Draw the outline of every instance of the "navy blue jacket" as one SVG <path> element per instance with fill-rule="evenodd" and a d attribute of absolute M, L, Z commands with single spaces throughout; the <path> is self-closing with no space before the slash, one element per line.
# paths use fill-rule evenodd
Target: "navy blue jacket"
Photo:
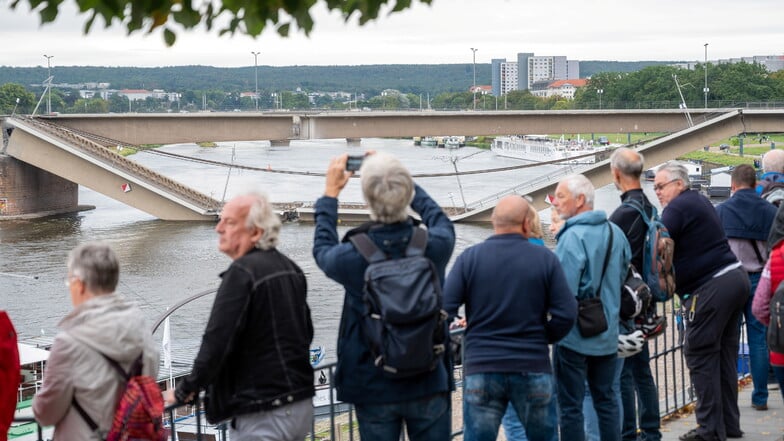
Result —
<path fill-rule="evenodd" d="M 720 220 L 714 207 L 707 198 L 695 191 L 686 190 L 668 203 L 663 211 L 661 219 L 675 242 L 674 265 L 676 269 L 676 281 L 677 293 L 682 296 L 691 293 L 712 278 L 715 273 L 738 260 L 730 248 Z"/>
<path fill-rule="evenodd" d="M 765 241 L 768 237 L 777 211 L 777 207 L 761 198 L 754 189 L 740 189 L 734 193 L 730 199 L 717 206 L 716 210 L 724 228 L 727 237 Z"/>
<path fill-rule="evenodd" d="M 373 363 L 373 358 L 361 328 L 361 319 L 363 308 L 364 273 L 368 265 L 352 244 L 344 239 L 341 243 L 337 231 L 337 199 L 325 196 L 318 199 L 315 205 L 315 218 L 316 224 L 313 253 L 316 263 L 328 277 L 343 285 L 345 292 L 343 310 L 339 327 L 337 348 L 338 356 L 335 378 L 338 400 L 356 404 L 383 404 L 407 401 L 451 390 L 453 383 L 449 358 L 444 356 L 444 363 L 433 371 L 416 377 L 403 379 L 392 379 L 385 377 Z M 432 260 L 443 283 L 445 269 L 454 248 L 455 236 L 453 225 L 435 201 L 417 185 L 411 208 L 419 214 L 428 231 L 426 256 Z M 415 226 L 411 221 L 381 225 L 366 232 L 376 245 L 392 257 L 403 256 Z"/>
<path fill-rule="evenodd" d="M 447 279 L 444 290 L 444 308 L 452 318 L 456 315 L 459 307 L 464 303 L 467 323 L 464 340 L 464 371 L 466 375 L 489 372 L 528 372 L 551 373 L 548 344 L 557 342 L 569 332 L 575 320 L 577 304 L 574 294 L 568 287 L 562 268 L 554 253 L 545 247 L 533 244 L 520 234 L 493 235 L 482 243 L 472 246 L 458 257 Z"/>

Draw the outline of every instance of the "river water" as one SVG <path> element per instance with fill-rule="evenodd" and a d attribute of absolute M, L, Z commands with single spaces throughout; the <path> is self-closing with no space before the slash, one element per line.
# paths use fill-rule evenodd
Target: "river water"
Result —
<path fill-rule="evenodd" d="M 53 336 L 57 331 L 57 323 L 72 308 L 65 283 L 65 260 L 70 249 L 84 241 L 101 240 L 110 243 L 118 254 L 121 266 L 119 292 L 139 305 L 153 323 L 171 305 L 198 292 L 218 287 L 218 275 L 231 261 L 216 250 L 217 239 L 213 223 L 163 221 L 80 186 L 79 203 L 97 206 L 93 210 L 41 219 L 0 221 L 0 309 L 7 310 L 21 339 L 42 335 Z M 265 142 L 220 143 L 217 148 L 202 148 L 192 144 L 164 146 L 161 150 L 189 156 L 266 168 L 317 173 L 324 173 L 330 158 L 347 151 L 356 154 L 367 149 L 390 152 L 400 158 L 413 174 L 442 173 L 454 170 L 450 156 L 458 156 L 457 166 L 460 171 L 488 169 L 520 164 L 517 160 L 498 157 L 490 152 L 468 147 L 453 151 L 415 147 L 410 140 L 363 139 L 360 147 L 348 147 L 343 140 L 295 141 L 288 147 L 271 147 Z M 240 171 L 138 152 L 130 158 L 218 199 L 230 197 L 250 188 L 259 188 L 267 192 L 274 202 L 315 201 L 323 192 L 324 178 L 317 176 L 285 175 L 252 171 Z M 312 257 L 313 223 L 284 223 L 279 248 L 301 266 L 308 278 L 310 304 L 316 333 L 313 344 L 325 346 L 328 361 L 334 360 L 334 349 L 343 293 L 341 287 L 324 276 Z M 557 166 L 542 166 L 506 172 L 464 175 L 460 179 L 467 203 L 477 200 L 543 174 L 557 170 Z M 174 351 L 192 351 L 198 345 L 214 295 L 209 295 L 176 311 L 171 318 L 172 344 Z M 440 205 L 462 206 L 457 178 L 450 177 L 416 179 Z M 457 243 L 453 259 L 468 246 L 482 241 L 492 233 L 491 226 L 456 224 Z M 618 204 L 618 193 L 611 185 L 598 190 L 596 208 L 612 211 Z M 352 180 L 341 195 L 341 203 L 362 201 L 358 180 Z M 544 210 L 541 218 L 549 223 L 549 211 Z M 340 226 L 341 235 L 350 227 Z"/>

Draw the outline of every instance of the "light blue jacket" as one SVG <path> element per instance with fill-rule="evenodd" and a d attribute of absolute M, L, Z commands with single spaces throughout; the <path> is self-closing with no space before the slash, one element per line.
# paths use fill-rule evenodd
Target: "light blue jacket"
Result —
<path fill-rule="evenodd" d="M 598 356 L 609 355 L 617 352 L 620 299 L 621 287 L 626 274 L 631 257 L 631 249 L 623 232 L 618 226 L 608 221 L 605 211 L 594 210 L 581 213 L 567 220 L 557 236 L 557 244 L 555 252 L 561 263 L 569 286 L 572 292 L 577 293 L 578 301 L 584 298 L 591 297 L 593 292 L 598 289 L 606 254 L 608 251 L 610 230 L 613 233 L 612 248 L 601 289 L 601 297 L 605 314 L 608 324 L 608 329 L 598 336 L 587 338 L 581 336 L 576 322 L 568 335 L 558 344 L 583 355 Z"/>

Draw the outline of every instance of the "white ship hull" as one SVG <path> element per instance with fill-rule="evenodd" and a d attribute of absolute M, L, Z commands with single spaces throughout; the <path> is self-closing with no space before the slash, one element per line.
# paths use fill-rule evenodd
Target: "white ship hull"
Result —
<path fill-rule="evenodd" d="M 595 147 L 589 143 L 578 141 L 557 140 L 538 135 L 527 135 L 525 136 L 515 136 L 497 137 L 493 142 L 491 149 L 496 155 L 535 162 L 549 162 L 554 161 L 558 162 L 588 164 L 594 163 L 596 159 L 594 154 L 605 150 L 605 147 Z"/>

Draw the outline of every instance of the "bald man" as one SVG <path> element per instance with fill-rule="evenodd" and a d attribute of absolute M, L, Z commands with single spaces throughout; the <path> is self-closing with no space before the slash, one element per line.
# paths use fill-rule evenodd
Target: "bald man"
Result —
<path fill-rule="evenodd" d="M 512 403 L 531 441 L 556 439 L 557 420 L 553 390 L 553 378 L 548 345 L 562 339 L 574 325 L 577 305 L 574 294 L 568 287 L 563 271 L 555 254 L 545 247 L 529 243 L 527 236 L 532 228 L 527 214 L 531 208 L 526 200 L 514 194 L 500 200 L 492 215 L 494 235 L 483 242 L 468 249 L 458 257 L 446 281 L 444 289 L 444 309 L 455 318 L 461 305 L 465 305 L 467 325 L 464 341 L 464 440 L 495 440 L 508 403 Z"/>

